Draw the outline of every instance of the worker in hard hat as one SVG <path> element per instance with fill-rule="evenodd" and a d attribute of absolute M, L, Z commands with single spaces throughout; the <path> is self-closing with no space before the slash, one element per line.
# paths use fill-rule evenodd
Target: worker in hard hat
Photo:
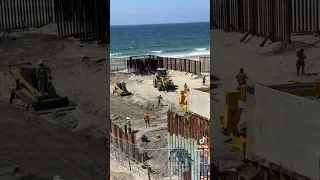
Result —
<path fill-rule="evenodd" d="M 144 120 L 147 128 L 147 124 L 150 128 L 150 115 L 146 112 L 144 115 Z"/>
<path fill-rule="evenodd" d="M 37 63 L 36 71 L 36 75 L 38 82 L 38 89 L 41 94 L 44 94 L 46 88 L 47 78 L 46 72 L 43 60 L 41 59 L 39 59 Z"/>
<path fill-rule="evenodd" d="M 130 118 L 128 117 L 126 118 L 127 122 L 126 125 L 128 129 L 128 132 L 131 133 L 132 133 L 131 124 Z"/>

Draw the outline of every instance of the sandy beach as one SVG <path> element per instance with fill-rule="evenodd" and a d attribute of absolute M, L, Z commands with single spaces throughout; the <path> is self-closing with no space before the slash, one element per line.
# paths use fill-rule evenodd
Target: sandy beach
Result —
<path fill-rule="evenodd" d="M 276 84 L 290 83 L 291 81 L 306 82 L 314 81 L 319 78 L 316 76 L 296 75 L 296 51 L 300 48 L 304 48 L 307 57 L 305 69 L 306 73 L 315 73 L 319 72 L 320 62 L 319 48 L 320 42 L 320 38 L 311 35 L 301 36 L 292 36 L 292 44 L 280 43 L 273 43 L 267 42 L 264 48 L 259 46 L 263 39 L 255 37 L 246 43 L 240 43 L 241 34 L 231 33 L 225 33 L 222 31 L 215 30 L 211 32 L 211 74 L 218 78 L 214 82 L 212 77 L 211 83 L 217 84 L 218 88 L 213 90 L 214 95 L 220 102 L 211 101 L 211 114 L 212 118 L 211 127 L 212 125 L 211 138 L 213 138 L 211 152 L 212 162 L 219 163 L 221 172 L 232 168 L 236 168 L 246 174 L 246 169 L 241 160 L 241 153 L 236 149 L 230 141 L 219 132 L 220 123 L 219 118 L 223 114 L 224 96 L 226 91 L 236 91 L 237 84 L 235 76 L 242 67 L 249 77 L 249 83 Z"/>
<path fill-rule="evenodd" d="M 29 133 L 26 140 L 22 133 L 18 136 L 13 136 L 18 145 L 8 155 L 19 165 L 22 172 L 29 172 L 34 174 L 38 178 L 52 179 L 55 173 L 60 174 L 61 178 L 68 179 L 74 178 L 87 179 L 105 179 L 105 170 L 109 160 L 107 152 L 103 144 L 105 138 L 108 134 L 109 124 L 109 109 L 108 95 L 109 79 L 106 78 L 109 72 L 109 63 L 107 59 L 109 56 L 108 46 L 101 46 L 94 44 L 81 44 L 78 40 L 71 38 L 64 38 L 57 36 L 56 25 L 51 24 L 42 28 L 31 28 L 27 31 L 17 32 L 0 36 L 1 65 L 0 69 L 1 73 L 6 71 L 6 65 L 10 64 L 30 62 L 35 64 L 40 58 L 44 60 L 45 65 L 51 68 L 54 86 L 60 96 L 67 96 L 72 103 L 76 105 L 75 110 L 60 114 L 48 114 L 37 117 L 12 107 L 6 102 L 8 97 L 2 97 L 1 120 L 3 129 L 2 131 L 5 137 L 11 137 L 13 132 L 19 132 L 18 127 L 24 127 Z M 44 159 L 42 154 L 51 151 L 54 146 L 55 154 L 50 155 L 57 160 L 46 170 L 42 170 L 49 162 Z M 33 153 L 33 160 L 22 158 L 16 155 L 23 150 L 27 153 Z M 38 137 L 40 132 L 44 133 L 41 137 L 51 146 L 45 144 L 37 145 Z M 17 114 L 16 116 L 6 115 L 6 108 Z M 68 164 L 70 173 L 62 168 Z M 7 151 L 8 147 L 3 145 L 0 149 Z M 36 147 L 43 148 L 42 151 L 34 151 Z M 28 141 L 30 147 L 22 142 Z M 68 131 L 69 133 L 61 133 L 58 131 Z M 9 118 L 14 119 L 8 124 Z M 78 135 L 83 138 L 74 138 Z M 19 119 L 22 115 L 25 118 Z M 41 128 L 42 124 L 47 124 Z M 3 83 L 2 86 L 7 87 Z M 70 147 L 66 146 L 68 143 Z"/>
<path fill-rule="evenodd" d="M 168 177 L 167 164 L 167 141 L 167 111 L 170 110 L 183 113 L 184 112 L 179 103 L 179 93 L 183 88 L 184 83 L 187 83 L 189 88 L 198 88 L 202 87 L 202 77 L 206 76 L 207 82 L 210 82 L 210 78 L 209 73 L 204 73 L 200 76 L 177 71 L 169 70 L 169 74 L 174 82 L 179 88 L 174 92 L 160 92 L 155 88 L 153 86 L 153 75 L 144 76 L 131 74 L 124 72 L 115 72 L 110 75 L 110 82 L 117 82 L 122 80 L 126 83 L 128 91 L 132 92 L 133 96 L 121 97 L 123 98 L 110 94 L 110 101 L 111 105 L 110 110 L 112 121 L 120 126 L 124 126 L 126 122 L 125 118 L 130 117 L 132 124 L 132 128 L 137 131 L 137 138 L 138 146 L 142 145 L 140 139 L 142 135 L 145 135 L 152 141 L 148 143 L 147 149 L 155 149 L 146 152 L 152 157 L 148 162 L 151 166 L 152 170 L 156 171 L 160 177 Z M 143 114 L 146 112 L 150 113 L 151 118 L 150 123 L 151 127 L 146 127 L 143 118 Z M 158 105 L 156 97 L 162 95 L 163 99 L 162 104 Z M 158 133 L 162 138 L 159 140 L 154 142 L 154 138 Z M 110 85 L 110 89 L 112 92 L 112 85 Z M 112 164 L 111 169 L 116 165 Z"/>

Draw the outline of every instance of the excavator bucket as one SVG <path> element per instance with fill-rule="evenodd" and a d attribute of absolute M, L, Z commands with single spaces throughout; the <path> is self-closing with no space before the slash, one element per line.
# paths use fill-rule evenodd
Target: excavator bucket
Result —
<path fill-rule="evenodd" d="M 33 113 L 38 115 L 42 114 L 46 114 L 48 113 L 62 111 L 71 110 L 75 109 L 75 106 L 70 104 L 68 97 L 61 97 L 59 98 L 49 99 L 32 102 L 29 106 L 29 110 Z"/>
<path fill-rule="evenodd" d="M 45 97 L 45 96 L 41 98 L 36 101 L 34 101 L 20 90 L 16 91 L 14 91 L 14 94 L 18 96 L 23 102 L 27 104 L 27 107 L 23 107 L 26 109 L 30 112 L 37 115 L 45 114 L 53 112 L 64 111 L 71 110 L 75 109 L 75 106 L 71 104 L 70 103 L 68 97 L 61 97 L 57 96 L 53 97 Z M 19 106 L 19 105 L 14 103 L 14 104 Z"/>

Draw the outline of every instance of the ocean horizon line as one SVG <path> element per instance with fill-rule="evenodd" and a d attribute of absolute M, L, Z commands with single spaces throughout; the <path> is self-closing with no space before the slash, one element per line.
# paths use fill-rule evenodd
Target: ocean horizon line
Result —
<path fill-rule="evenodd" d="M 181 24 L 185 24 L 200 23 L 210 23 L 210 21 L 201 21 L 197 22 L 184 22 L 168 23 L 161 23 L 145 24 L 129 24 L 125 25 L 125 24 L 114 25 L 110 25 L 110 27 L 117 26 L 142 26 L 146 25 L 144 26 L 153 25 L 166 25 Z"/>

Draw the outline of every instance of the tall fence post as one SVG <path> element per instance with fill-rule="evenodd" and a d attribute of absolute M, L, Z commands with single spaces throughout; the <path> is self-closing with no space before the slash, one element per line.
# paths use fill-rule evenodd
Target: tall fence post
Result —
<path fill-rule="evenodd" d="M 285 33 L 285 41 L 289 43 L 290 41 L 291 43 L 291 39 L 292 23 L 292 0 L 287 0 L 285 1 L 286 5 L 286 19 L 285 17 L 286 21 L 286 25 L 285 28 L 286 26 Z"/>

